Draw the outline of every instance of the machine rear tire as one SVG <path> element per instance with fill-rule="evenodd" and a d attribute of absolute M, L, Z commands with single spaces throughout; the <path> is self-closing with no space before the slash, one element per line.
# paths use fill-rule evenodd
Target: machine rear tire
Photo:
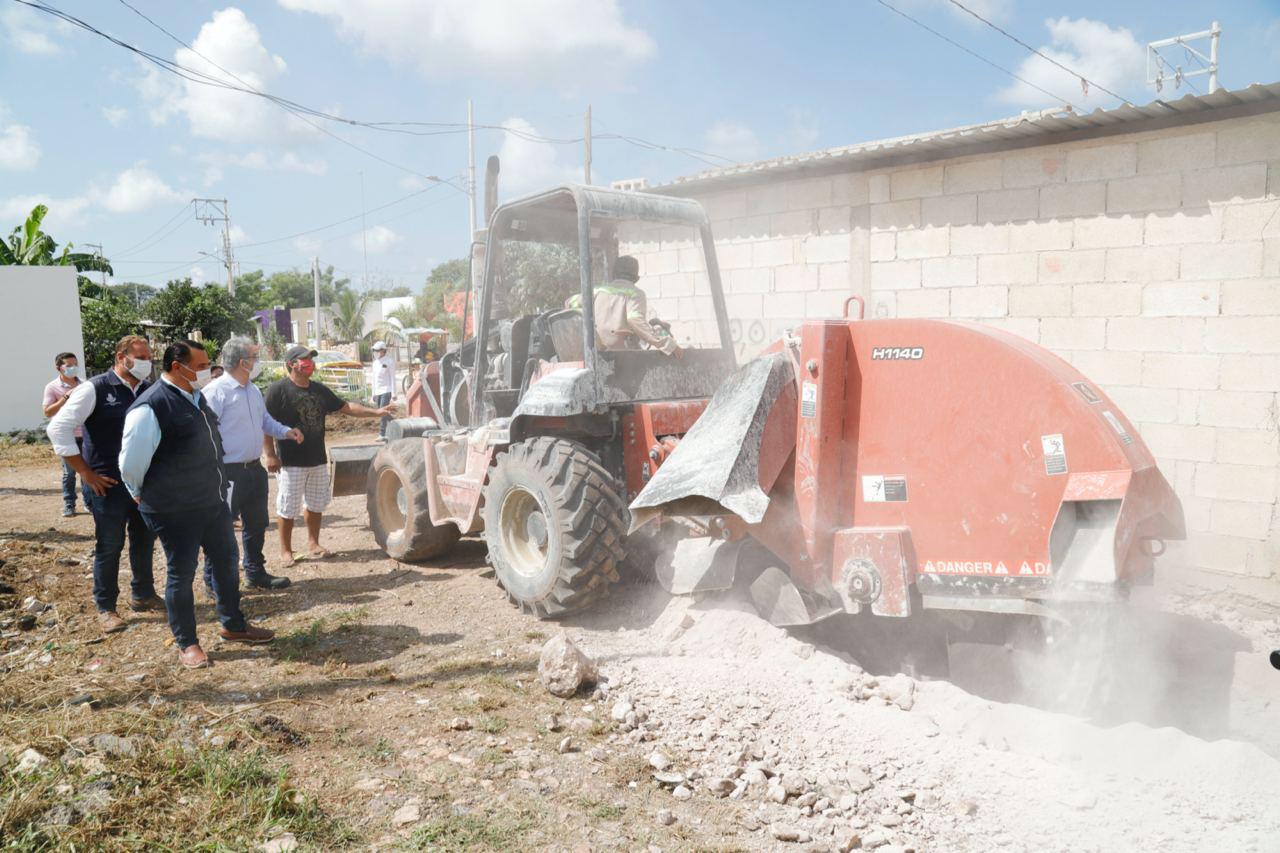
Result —
<path fill-rule="evenodd" d="M 423 440 L 415 437 L 391 441 L 379 451 L 370 467 L 367 482 L 367 508 L 370 525 L 377 543 L 391 558 L 402 561 L 416 561 L 438 556 L 448 551 L 462 535 L 455 524 L 433 525 L 429 515 Z"/>
<path fill-rule="evenodd" d="M 484 491 L 484 536 L 497 580 L 513 603 L 540 617 L 559 617 L 584 608 L 603 596 L 610 584 L 618 580 L 618 566 L 624 555 L 623 541 L 630 517 L 615 481 L 592 452 L 575 442 L 539 437 L 514 445 L 498 456 Z"/>

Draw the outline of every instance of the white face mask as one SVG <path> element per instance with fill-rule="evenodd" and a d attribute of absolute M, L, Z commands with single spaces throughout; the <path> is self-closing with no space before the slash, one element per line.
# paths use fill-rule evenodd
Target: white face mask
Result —
<path fill-rule="evenodd" d="M 250 382 L 255 379 L 262 373 L 262 365 L 260 361 L 255 361 L 249 373 Z"/>
<path fill-rule="evenodd" d="M 195 379 L 190 382 L 194 390 L 202 390 L 212 379 L 212 368 L 210 367 L 201 370 L 195 371 L 196 375 Z"/>
<path fill-rule="evenodd" d="M 133 365 L 128 368 L 128 372 L 132 375 L 139 381 L 144 381 L 148 379 L 152 372 L 152 364 L 151 360 L 133 358 Z"/>
<path fill-rule="evenodd" d="M 64 377 L 70 379 L 76 378 L 78 375 L 78 366 L 74 365 L 66 365 L 61 368 L 61 372 Z"/>

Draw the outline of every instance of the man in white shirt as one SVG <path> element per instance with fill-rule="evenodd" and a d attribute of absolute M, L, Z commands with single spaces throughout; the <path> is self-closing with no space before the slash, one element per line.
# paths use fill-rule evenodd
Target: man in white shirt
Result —
<path fill-rule="evenodd" d="M 387 345 L 382 341 L 376 341 L 372 347 L 373 360 L 372 365 L 372 384 L 374 407 L 379 408 L 389 405 L 394 395 L 396 366 L 395 357 L 387 353 Z M 380 422 L 379 441 L 385 441 L 387 424 L 392 420 L 390 416 L 384 415 Z"/>
<path fill-rule="evenodd" d="M 242 519 L 241 558 L 246 587 L 270 590 L 284 589 L 291 584 L 289 578 L 267 573 L 263 551 L 267 528 L 270 522 L 268 506 L 269 478 L 259 458 L 265 454 L 269 463 L 279 464 L 273 439 L 304 441 L 301 430 L 280 424 L 267 412 L 262 393 L 253 382 L 260 372 L 259 346 L 246 337 L 234 337 L 227 341 L 220 354 L 225 373 L 210 383 L 203 392 L 207 404 L 218 418 L 224 454 L 224 467 L 231 485 L 229 504 L 232 517 Z M 204 570 L 206 588 L 213 589 L 213 567 L 206 558 Z"/>

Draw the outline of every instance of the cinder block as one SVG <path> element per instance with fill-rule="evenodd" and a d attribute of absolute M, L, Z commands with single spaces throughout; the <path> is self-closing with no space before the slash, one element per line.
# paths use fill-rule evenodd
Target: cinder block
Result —
<path fill-rule="evenodd" d="M 676 298 L 694 295 L 697 289 L 696 282 L 701 277 L 693 273 L 675 273 L 658 276 L 659 292 L 662 298 Z M 732 289 L 733 275 L 750 271 L 746 270 L 733 270 L 726 274 L 725 281 L 726 290 Z"/>
<path fill-rule="evenodd" d="M 1222 356 L 1220 387 L 1224 390 L 1247 391 L 1280 392 L 1280 355 L 1230 354 Z"/>
<path fill-rule="evenodd" d="M 1107 349 L 1122 351 L 1163 352 L 1200 352 L 1198 337 L 1207 321 L 1199 318 L 1172 318 L 1116 317 L 1108 320 Z"/>
<path fill-rule="evenodd" d="M 784 237 L 807 236 L 815 232 L 817 214 L 815 209 L 810 208 L 802 210 L 794 210 L 770 215 L 768 236 L 775 238 Z"/>
<path fill-rule="evenodd" d="M 1280 277 L 1280 237 L 1273 239 L 1264 239 L 1263 275 L 1270 277 Z"/>
<path fill-rule="evenodd" d="M 1129 386 L 1107 387 L 1107 393 L 1126 416 L 1132 420 L 1146 424 L 1158 423 L 1171 424 L 1177 422 L 1178 390 Z"/>
<path fill-rule="evenodd" d="M 833 179 L 829 177 L 788 181 L 783 184 L 784 190 L 784 200 L 786 208 L 793 211 L 808 210 L 830 206 L 832 202 L 832 195 Z"/>
<path fill-rule="evenodd" d="M 1067 316 L 1071 314 L 1072 295 L 1070 287 L 1059 285 L 1032 285 L 1011 288 L 1009 292 L 1009 315 L 1014 316 L 1051 317 Z"/>
<path fill-rule="evenodd" d="M 774 292 L 792 292 L 814 290 L 818 288 L 818 267 L 801 264 L 795 264 L 773 268 Z"/>
<path fill-rule="evenodd" d="M 943 183 L 943 165 L 933 165 L 921 167 L 901 169 L 892 173 L 890 179 L 890 200 L 897 200 L 941 195 Z"/>
<path fill-rule="evenodd" d="M 1181 249 L 1177 245 L 1156 247 L 1116 248 L 1106 250 L 1105 279 L 1110 282 L 1142 282 L 1178 279 Z"/>
<path fill-rule="evenodd" d="M 1004 187 L 1012 188 L 1038 186 L 1065 181 L 1067 176 L 1065 165 L 1066 154 L 1060 150 L 1038 150 L 1031 153 L 1006 155 L 1002 162 L 1002 182 Z"/>
<path fill-rule="evenodd" d="M 1183 174 L 1183 207 L 1193 208 L 1233 201 L 1260 199 L 1265 197 L 1267 181 L 1267 163 L 1262 162 L 1243 165 L 1218 167 L 1187 172 Z"/>
<path fill-rule="evenodd" d="M 1136 143 L 1117 143 L 1070 150 L 1067 155 L 1067 180 L 1073 182 L 1123 177 L 1136 174 L 1138 156 Z"/>
<path fill-rule="evenodd" d="M 788 265 L 797 261 L 796 246 L 798 240 L 789 238 L 759 241 L 752 244 L 752 264 L 756 267 L 767 267 Z M 827 237 L 809 237 L 804 240 L 807 252 L 809 240 L 831 240 L 834 245 L 831 250 L 837 250 L 840 244 L 843 243 L 847 260 L 849 236 L 844 234 Z"/>
<path fill-rule="evenodd" d="M 1193 389 L 1179 389 L 1178 423 L 1191 424 L 1197 423 L 1202 391 Z"/>
<path fill-rule="evenodd" d="M 1031 221 L 1014 223 L 1010 227 L 1010 251 L 1018 252 L 1072 249 L 1073 242 L 1074 222 L 1069 220 L 1053 221 Z"/>
<path fill-rule="evenodd" d="M 1180 176 L 1176 174 L 1152 175 L 1114 180 L 1107 184 L 1106 209 L 1108 213 L 1137 212 L 1145 213 L 1151 211 L 1175 209 L 1181 206 L 1182 190 Z"/>
<path fill-rule="evenodd" d="M 772 182 L 768 182 L 748 188 L 747 193 L 747 216 L 771 214 L 781 212 L 787 209 L 785 184 Z"/>
<path fill-rule="evenodd" d="M 847 293 L 852 291 L 851 267 L 849 263 L 832 263 L 819 266 L 819 289 L 824 290 L 839 290 Z"/>
<path fill-rule="evenodd" d="M 1252 353 L 1257 354 L 1280 353 L 1280 317 L 1214 317 L 1205 319 L 1204 347 L 1207 352 L 1228 353 Z"/>
<path fill-rule="evenodd" d="M 893 230 L 900 231 L 921 226 L 921 203 L 919 199 L 891 202 L 880 204 L 872 204 L 870 208 L 870 226 L 873 231 L 884 230 Z"/>
<path fill-rule="evenodd" d="M 808 237 L 801 241 L 801 257 L 806 263 L 815 264 L 848 261 L 851 255 L 851 239 L 849 235 L 839 234 L 831 235 L 817 235 Z"/>
<path fill-rule="evenodd" d="M 1074 247 L 1078 249 L 1085 249 L 1142 246 L 1144 219 L 1139 217 L 1109 215 L 1076 219 Z"/>
<path fill-rule="evenodd" d="M 1274 505 L 1267 503 L 1218 501 L 1213 504 L 1212 510 L 1211 531 L 1218 535 L 1257 540 L 1267 540 L 1273 515 Z"/>
<path fill-rule="evenodd" d="M 1036 219 L 1039 209 L 1039 191 L 1034 188 L 1026 188 L 983 192 L 978 194 L 978 221 L 1000 223 Z"/>
<path fill-rule="evenodd" d="M 876 318 L 890 318 L 897 317 L 897 303 L 900 292 L 894 291 L 882 291 L 871 296 L 866 312 L 866 316 Z M 917 293 L 922 291 L 904 291 L 901 293 L 910 294 Z"/>
<path fill-rule="evenodd" d="M 1142 312 L 1142 284 L 1118 283 L 1103 284 L 1079 284 L 1072 286 L 1072 314 L 1076 316 L 1101 316 L 1105 317 L 1136 316 Z"/>
<path fill-rule="evenodd" d="M 890 201 L 890 174 L 886 172 L 867 175 L 868 183 L 869 203 L 873 205 Z"/>
<path fill-rule="evenodd" d="M 977 196 L 974 192 L 956 195 L 946 195 L 921 199 L 922 223 L 926 226 L 967 225 L 975 222 L 977 214 Z"/>
<path fill-rule="evenodd" d="M 1204 245 L 1190 245 L 1182 247 L 1181 262 L 1181 278 L 1186 280 L 1215 279 L 1219 280 L 1249 278 L 1260 276 L 1262 272 L 1263 246 L 1261 240 L 1250 242 L 1224 243 Z"/>
<path fill-rule="evenodd" d="M 940 257 L 948 254 L 949 246 L 949 229 L 945 226 L 940 227 L 926 227 L 897 232 L 897 257 L 901 259 Z"/>
<path fill-rule="evenodd" d="M 1275 414 L 1275 394 L 1260 392 L 1223 391 L 1207 391 L 1201 393 L 1198 420 L 1201 425 L 1246 429 L 1264 429 L 1270 426 Z"/>
<path fill-rule="evenodd" d="M 855 206 L 866 205 L 869 200 L 869 181 L 867 173 L 850 173 L 832 177 L 832 197 L 831 204 L 837 206 Z"/>
<path fill-rule="evenodd" d="M 1219 428 L 1214 430 L 1216 438 L 1215 451 L 1215 461 L 1225 464 L 1267 465 L 1271 466 L 1280 465 L 1280 443 L 1274 429 L 1254 430 Z"/>
<path fill-rule="evenodd" d="M 1220 356 L 1194 354 L 1146 353 L 1143 360 L 1142 385 L 1154 387 L 1186 389 L 1214 389 L 1218 388 Z"/>
<path fill-rule="evenodd" d="M 918 260 L 908 260 L 906 261 L 876 262 L 871 264 L 871 285 L 873 290 L 896 290 L 922 287 L 922 262 Z"/>
<path fill-rule="evenodd" d="M 1072 353 L 1069 361 L 1083 374 L 1094 382 L 1107 387 L 1124 386 L 1135 386 L 1141 384 L 1141 367 L 1143 354 L 1139 352 L 1120 352 L 1108 350 L 1100 351 L 1077 351 Z"/>
<path fill-rule="evenodd" d="M 1040 189 L 1039 219 L 1058 219 L 1094 215 L 1106 212 L 1107 185 L 1103 182 L 1083 183 L 1073 183 L 1045 186 Z"/>
<path fill-rule="evenodd" d="M 818 230 L 819 234 L 846 233 L 851 230 L 851 209 L 847 206 L 821 208 L 818 212 Z"/>
<path fill-rule="evenodd" d="M 1098 282 L 1104 278 L 1105 251 L 1101 250 L 1083 250 L 1064 252 L 1045 252 L 1040 254 L 1038 268 L 1038 281 L 1043 284 L 1054 283 Z"/>
<path fill-rule="evenodd" d="M 650 277 L 671 274 L 679 271 L 679 255 L 677 250 L 665 250 L 647 253 L 641 257 L 642 263 L 641 270 L 643 276 Z"/>
<path fill-rule="evenodd" d="M 959 318 L 993 318 L 1004 317 L 1009 314 L 1009 289 L 1000 285 L 991 287 L 965 287 L 951 289 L 950 308 L 951 317 Z"/>
<path fill-rule="evenodd" d="M 988 223 L 984 224 L 952 226 L 951 231 L 950 252 L 954 255 L 976 254 L 980 255 L 1003 254 L 1009 250 L 1009 233 L 1010 225 L 1001 223 Z"/>
<path fill-rule="evenodd" d="M 1038 260 L 1037 254 L 1030 252 L 1003 255 L 979 255 L 978 260 L 978 283 L 982 285 L 1027 285 L 1036 283 Z"/>
<path fill-rule="evenodd" d="M 734 242 L 750 242 L 756 240 L 769 238 L 771 234 L 769 215 L 759 215 L 739 218 L 717 225 L 715 233 L 718 245 L 721 241 Z"/>
<path fill-rule="evenodd" d="M 1040 344 L 1049 348 L 1075 351 L 1084 350 L 1099 350 L 1104 348 L 1106 343 L 1106 320 L 1102 318 L 1087 318 L 1077 317 L 1055 318 L 1042 318 L 1039 326 Z"/>
<path fill-rule="evenodd" d="M 1002 164 L 1000 158 L 990 157 L 945 165 L 944 173 L 944 191 L 949 194 L 977 192 L 1000 189 L 1002 185 Z"/>
<path fill-rule="evenodd" d="M 1186 527 L 1189 534 L 1205 533 L 1209 530 L 1211 522 L 1211 510 L 1214 502 L 1209 499 L 1196 497 L 1185 493 L 1179 495 L 1183 510 Z M 1168 559 L 1175 559 L 1174 555 L 1170 554 Z"/>
<path fill-rule="evenodd" d="M 1144 316 L 1217 316 L 1219 309 L 1219 284 L 1215 282 L 1167 282 L 1149 284 L 1144 287 L 1142 312 Z"/>
<path fill-rule="evenodd" d="M 1218 132 L 1216 162 L 1220 165 L 1236 164 L 1270 160 L 1280 158 L 1280 122 L 1273 113 L 1264 119 L 1241 121 L 1238 125 L 1221 127 Z"/>
<path fill-rule="evenodd" d="M 678 250 L 678 268 L 680 272 L 689 273 L 700 273 L 704 271 L 706 266 L 704 254 L 700 247 L 698 248 L 690 248 Z"/>
<path fill-rule="evenodd" d="M 988 318 L 981 321 L 982 325 L 1018 336 L 1034 343 L 1039 343 L 1039 320 L 1035 318 Z"/>
<path fill-rule="evenodd" d="M 1220 239 L 1221 231 L 1221 217 L 1216 215 L 1208 208 L 1199 208 L 1173 212 L 1153 213 L 1147 215 L 1145 220 L 1144 237 L 1146 245 L 1169 245 L 1195 243 L 1211 243 Z"/>
<path fill-rule="evenodd" d="M 745 293 L 725 293 L 726 310 L 730 318 L 744 320 L 762 318 L 766 317 L 764 310 L 764 298 L 763 294 Z"/>
<path fill-rule="evenodd" d="M 730 270 L 726 272 L 724 285 L 726 293 L 769 293 L 772 289 L 772 269 L 768 267 L 753 267 L 751 268 Z M 682 296 L 695 295 L 692 285 L 687 292 L 668 294 L 664 282 L 663 296 L 676 295 Z"/>
<path fill-rule="evenodd" d="M 729 220 L 746 216 L 747 208 L 747 193 L 744 189 L 725 192 L 715 193 L 704 198 L 703 204 L 710 218 L 714 221 Z"/>
<path fill-rule="evenodd" d="M 1210 130 L 1206 132 L 1184 133 L 1152 139 L 1138 144 L 1138 173 L 1142 175 L 1180 172 L 1202 168 L 1215 162 L 1216 134 Z"/>
<path fill-rule="evenodd" d="M 746 268 L 752 266 L 752 244 L 748 242 L 736 243 L 723 243 L 717 242 L 717 258 L 718 264 L 722 270 L 726 270 L 738 268 Z"/>
<path fill-rule="evenodd" d="M 904 318 L 945 318 L 950 316 L 950 290 L 943 288 L 896 291 L 896 316 Z"/>
<path fill-rule="evenodd" d="M 1196 569 L 1238 577 L 1269 578 L 1273 576 L 1275 565 L 1274 554 L 1268 553 L 1268 544 L 1235 537 L 1225 537 L 1210 533 L 1199 533 L 1187 541 L 1185 563 Z"/>
<path fill-rule="evenodd" d="M 1153 454 L 1159 458 L 1203 462 L 1215 462 L 1216 431 L 1210 427 L 1148 423 L 1141 425 L 1139 432 Z"/>
<path fill-rule="evenodd" d="M 1276 495 L 1276 473 L 1274 467 L 1251 465 L 1224 465 L 1216 463 L 1197 463 L 1195 474 L 1195 484 L 1194 495 L 1219 500 L 1274 503 Z"/>
<path fill-rule="evenodd" d="M 890 261 L 896 259 L 896 232 L 890 231 L 871 233 L 868 240 L 869 254 L 869 261 Z"/>
<path fill-rule="evenodd" d="M 977 285 L 977 259 L 972 257 L 947 257 L 926 259 L 922 263 L 922 282 L 925 287 L 961 287 Z"/>
<path fill-rule="evenodd" d="M 844 300 L 849 296 L 848 291 L 814 291 L 805 294 L 805 317 L 811 319 L 835 319 L 842 317 Z"/>
<path fill-rule="evenodd" d="M 1228 242 L 1258 240 L 1268 237 L 1280 237 L 1280 199 L 1273 198 L 1265 201 L 1228 204 L 1222 209 L 1222 239 Z M 1269 168 L 1269 173 L 1280 178 L 1280 160 Z M 1280 195 L 1280 191 L 1273 194 L 1269 188 L 1269 195 Z"/>

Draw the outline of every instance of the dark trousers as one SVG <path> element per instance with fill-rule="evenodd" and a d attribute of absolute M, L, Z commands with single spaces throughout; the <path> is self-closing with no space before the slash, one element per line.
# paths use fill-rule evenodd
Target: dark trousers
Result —
<path fill-rule="evenodd" d="M 231 485 L 231 504 L 230 511 L 233 522 L 236 517 L 241 519 L 240 556 L 245 578 L 249 582 L 266 575 L 264 549 L 266 534 L 270 521 L 268 506 L 269 483 L 267 472 L 257 461 L 247 463 L 225 463 L 224 467 Z M 207 555 L 204 566 L 204 579 L 206 586 L 213 587 L 213 569 L 212 564 Z M 233 530 L 232 547 L 236 547 Z"/>
<path fill-rule="evenodd" d="M 393 395 L 392 391 L 374 395 L 373 401 L 376 408 L 380 408 L 390 403 Z M 393 419 L 387 415 L 383 415 L 380 420 L 380 436 L 385 437 L 387 425 Z"/>
<path fill-rule="evenodd" d="M 169 625 L 180 650 L 197 643 L 194 597 L 192 586 L 202 548 L 212 566 L 212 581 L 217 603 L 218 618 L 224 628 L 231 631 L 243 631 L 246 622 L 240 607 L 240 597 L 233 526 L 229 509 L 225 503 L 218 504 L 183 513 L 142 513 L 148 527 L 154 532 L 161 543 L 167 558 L 167 575 L 165 599 Z"/>
<path fill-rule="evenodd" d="M 64 508 L 74 510 L 76 506 L 76 472 L 66 461 L 65 456 L 62 460 L 62 475 L 61 484 Z M 86 509 L 90 508 L 90 501 L 89 490 L 81 482 L 81 490 Z M 81 449 L 84 441 L 80 438 L 76 438 L 76 446 Z"/>
<path fill-rule="evenodd" d="M 155 594 L 153 574 L 153 554 L 155 537 L 144 522 L 135 502 L 123 484 L 115 484 L 102 497 L 86 490 L 85 499 L 94 518 L 96 539 L 93 570 L 95 603 L 100 612 L 115 611 L 119 592 L 119 568 L 127 531 L 129 547 L 129 561 L 132 574 L 131 589 L 133 599 L 147 598 Z"/>

